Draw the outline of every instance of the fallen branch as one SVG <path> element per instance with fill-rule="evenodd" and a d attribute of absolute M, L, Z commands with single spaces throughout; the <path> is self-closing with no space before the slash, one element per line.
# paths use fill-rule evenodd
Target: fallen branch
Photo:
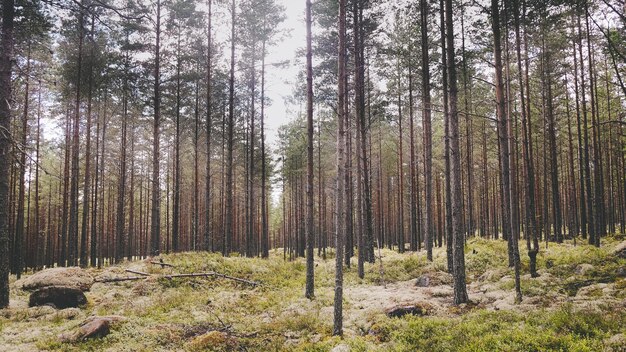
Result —
<path fill-rule="evenodd" d="M 150 264 L 159 265 L 161 265 L 162 269 L 164 267 L 168 267 L 175 268 L 176 266 L 174 265 L 162 262 L 151 261 Z"/>
<path fill-rule="evenodd" d="M 104 283 L 118 282 L 129 281 L 134 281 L 143 280 L 147 278 L 149 276 L 134 276 L 132 277 L 123 277 L 109 278 L 99 279 L 95 280 L 95 282 Z"/>
<path fill-rule="evenodd" d="M 198 277 L 218 277 L 231 280 L 242 283 L 245 283 L 254 286 L 260 285 L 260 283 L 253 281 L 248 280 L 235 277 L 224 274 L 213 272 L 208 272 L 204 273 L 200 273 L 180 274 L 166 275 L 162 277 L 169 279 L 177 278 Z"/>
<path fill-rule="evenodd" d="M 139 275 L 148 277 L 149 276 L 151 275 L 149 274 L 144 272 L 132 270 L 131 269 L 127 269 L 124 271 L 131 273 Z"/>
<path fill-rule="evenodd" d="M 217 277 L 232 280 L 238 282 L 247 284 L 255 287 L 260 285 L 260 283 L 253 281 L 239 278 L 231 276 L 224 274 L 213 272 L 208 272 L 204 273 L 175 274 L 169 275 L 159 275 L 153 277 L 169 279 L 170 280 L 176 278 L 211 277 Z M 99 279 L 95 282 L 104 283 L 118 282 L 129 281 L 136 281 L 146 279 L 153 276 L 148 274 L 139 272 L 134 272 L 143 276 L 121 277 L 113 278 L 109 278 Z M 126 270 L 130 272 L 134 271 Z"/>

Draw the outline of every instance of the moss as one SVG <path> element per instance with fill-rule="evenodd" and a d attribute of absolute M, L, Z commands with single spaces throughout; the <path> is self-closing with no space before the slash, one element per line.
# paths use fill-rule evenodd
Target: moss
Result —
<path fill-rule="evenodd" d="M 515 351 L 591 351 L 602 350 L 602 339 L 618 331 L 626 321 L 622 312 L 614 312 L 605 317 L 603 314 L 586 311 L 576 311 L 567 306 L 554 312 L 546 311 L 538 311 L 526 316 L 518 313 L 502 311 L 495 312 L 479 311 L 454 319 L 411 317 L 402 322 L 390 321 L 377 324 L 378 336 L 388 336 L 388 340 L 394 341 L 394 350 L 399 351 L 485 351 L 492 350 Z"/>

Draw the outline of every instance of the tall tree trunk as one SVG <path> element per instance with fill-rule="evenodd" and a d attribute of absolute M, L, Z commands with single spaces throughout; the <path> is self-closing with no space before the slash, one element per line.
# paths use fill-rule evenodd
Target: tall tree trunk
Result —
<path fill-rule="evenodd" d="M 314 210 L 313 206 L 314 202 L 313 190 L 314 184 L 314 177 L 313 162 L 314 164 L 313 147 L 314 132 L 313 123 L 313 80 L 312 59 L 311 6 L 311 0 L 306 0 L 306 20 L 307 42 L 306 62 L 307 68 L 307 164 L 307 183 L 306 188 L 307 200 L 306 204 L 307 208 L 306 223 L 306 285 L 305 296 L 311 300 L 314 296 L 314 243 L 315 239 L 314 234 Z"/>
<path fill-rule="evenodd" d="M 449 122 L 450 114 L 449 109 L 448 64 L 446 42 L 446 34 L 447 30 L 446 17 L 446 5 L 445 0 L 440 0 L 440 28 L 442 63 L 442 83 L 444 114 L 444 128 L 445 132 L 444 139 L 444 170 L 445 178 L 444 182 L 445 216 L 445 226 L 444 228 L 446 244 L 447 268 L 449 273 L 454 273 L 453 248 L 452 208 L 451 183 L 450 144 L 450 138 Z"/>
<path fill-rule="evenodd" d="M 78 192 L 79 174 L 80 121 L 81 111 L 80 103 L 81 97 L 81 90 L 84 32 L 84 14 L 82 8 L 78 15 L 78 34 L 79 36 L 76 81 L 74 115 L 72 137 L 71 171 L 70 192 L 69 232 L 68 239 L 69 243 L 68 248 L 68 260 L 70 266 L 76 266 L 78 257 L 78 218 L 79 214 L 78 207 L 78 200 L 79 196 Z"/>
<path fill-rule="evenodd" d="M 229 255 L 231 250 L 233 231 L 233 156 L 234 130 L 234 97 L 235 51 L 235 27 L 236 13 L 235 0 L 232 0 L 231 7 L 231 50 L 230 67 L 229 90 L 229 111 L 227 127 L 228 131 L 227 133 L 226 168 L 226 192 L 224 240 L 223 251 L 223 255 Z"/>
<path fill-rule="evenodd" d="M 29 39 L 26 68 L 25 75 L 26 75 L 25 84 L 24 108 L 22 118 L 22 131 L 20 143 L 19 174 L 18 182 L 19 186 L 17 205 L 17 214 L 15 227 L 16 229 L 13 249 L 14 263 L 14 272 L 19 280 L 24 267 L 24 262 L 25 212 L 25 182 L 28 126 L 29 101 L 30 85 L 31 44 Z"/>
<path fill-rule="evenodd" d="M 160 80 L 160 51 L 161 29 L 160 23 L 161 19 L 161 0 L 157 0 L 156 29 L 155 61 L 154 80 L 154 112 L 153 135 L 153 152 L 152 179 L 151 222 L 150 255 L 154 256 L 159 255 L 161 242 L 160 235 L 161 227 L 160 214 L 160 122 L 160 97 L 161 93 Z"/>
<path fill-rule="evenodd" d="M 265 134 L 265 69 L 266 47 L 266 42 L 264 39 L 262 46 L 262 57 L 261 80 L 261 110 L 260 114 L 261 132 L 261 227 L 261 254 L 262 258 L 268 258 L 270 245 L 269 240 L 268 205 L 267 198 L 267 186 L 266 184 L 268 175 L 267 174 L 266 157 Z"/>
<path fill-rule="evenodd" d="M 9 307 L 9 227 L 9 171 L 12 160 L 10 135 L 11 123 L 11 104 L 12 88 L 11 83 L 14 41 L 13 31 L 14 27 L 15 5 L 14 0 L 2 0 L 2 36 L 0 40 L 0 151 L 0 308 Z"/>
<path fill-rule="evenodd" d="M 88 76 L 88 94 L 87 117 L 85 153 L 85 169 L 83 193 L 83 208 L 80 247 L 80 267 L 87 267 L 88 256 L 87 241 L 89 234 L 89 215 L 91 180 L 91 136 L 92 118 L 93 86 L 93 76 L 94 48 L 95 44 L 94 39 L 95 18 L 93 15 L 91 20 L 90 41 L 90 47 L 89 54 L 90 56 Z"/>
<path fill-rule="evenodd" d="M 204 250 L 215 250 L 213 245 L 211 209 L 212 202 L 211 185 L 211 166 L 212 150 L 211 146 L 212 140 L 212 111 L 213 107 L 212 96 L 212 56 L 213 52 L 212 47 L 212 6 L 213 0 L 208 0 L 207 39 L 207 53 L 206 76 L 206 125 L 206 157 L 205 202 L 205 208 L 204 212 L 205 218 L 205 227 L 203 244 Z"/>
<path fill-rule="evenodd" d="M 465 279 L 464 234 L 462 226 L 463 220 L 461 174 L 459 132 L 458 110 L 457 106 L 458 102 L 457 73 L 455 57 L 454 40 L 454 33 L 452 0 L 445 0 L 445 11 L 447 39 L 447 63 L 449 86 L 449 115 L 450 149 L 451 193 L 452 201 L 451 207 L 452 211 L 453 249 L 454 303 L 458 305 L 468 301 Z"/>
<path fill-rule="evenodd" d="M 491 0 L 491 6 L 492 26 L 494 38 L 494 49 L 496 98 L 497 108 L 497 114 L 499 126 L 498 130 L 499 134 L 500 146 L 501 173 L 503 197 L 503 208 L 502 220 L 503 236 L 506 232 L 509 243 L 509 258 L 513 258 L 513 264 L 515 272 L 516 302 L 520 302 L 522 298 L 519 278 L 520 272 L 519 248 L 517 243 L 518 239 L 511 227 L 511 209 L 513 205 L 511 202 L 511 187 L 509 138 L 508 133 L 509 129 L 509 122 L 506 116 L 504 91 L 502 73 L 502 63 L 500 21 L 500 11 L 498 0 Z"/>
<path fill-rule="evenodd" d="M 425 204 L 426 208 L 425 227 L 425 238 L 427 254 L 427 260 L 433 261 L 432 251 L 434 234 L 433 233 L 433 196 L 432 167 L 432 145 L 431 102 L 430 89 L 431 91 L 429 60 L 428 21 L 429 9 L 427 0 L 420 0 L 421 17 L 422 65 L 422 84 L 423 106 L 424 142 L 424 158 L 425 180 Z"/>
<path fill-rule="evenodd" d="M 345 102 L 346 98 L 345 93 L 346 71 L 345 63 L 346 49 L 346 0 L 339 0 L 338 30 L 339 34 L 338 63 L 338 85 L 337 120 L 338 124 L 337 131 L 337 180 L 336 203 L 336 261 L 335 274 L 333 335 L 343 335 L 343 314 L 342 310 L 343 296 L 343 265 L 344 243 L 346 228 L 345 218 L 346 210 L 344 202 L 345 188 L 345 171 L 344 167 L 345 139 L 344 120 L 345 122 Z"/>
<path fill-rule="evenodd" d="M 513 5 L 514 11 L 516 46 L 516 52 L 518 71 L 518 78 L 520 90 L 520 98 L 522 119 L 523 157 L 525 172 L 525 216 L 526 214 L 525 234 L 528 254 L 530 262 L 530 272 L 532 277 L 537 277 L 536 261 L 538 250 L 535 201 L 535 174 L 531 148 L 532 139 L 531 132 L 529 109 L 527 107 L 525 94 L 531 95 L 527 90 L 525 93 L 524 77 L 527 73 L 522 65 L 519 4 L 519 0 Z M 523 7 L 524 17 L 526 8 L 524 0 L 522 0 L 524 3 Z M 533 241 L 533 246 L 531 246 L 531 238 Z"/>

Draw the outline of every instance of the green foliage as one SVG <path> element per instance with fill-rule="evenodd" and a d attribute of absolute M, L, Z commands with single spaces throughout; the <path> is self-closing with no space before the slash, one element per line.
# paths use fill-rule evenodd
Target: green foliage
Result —
<path fill-rule="evenodd" d="M 620 332 L 626 322 L 623 312 L 600 313 L 582 310 L 576 311 L 569 305 L 555 311 L 540 310 L 526 315 L 509 311 L 477 311 L 460 318 L 451 319 L 411 317 L 404 320 L 390 320 L 376 325 L 382 340 L 394 341 L 393 350 L 398 351 L 539 351 L 598 351 L 603 349 L 602 339 Z"/>

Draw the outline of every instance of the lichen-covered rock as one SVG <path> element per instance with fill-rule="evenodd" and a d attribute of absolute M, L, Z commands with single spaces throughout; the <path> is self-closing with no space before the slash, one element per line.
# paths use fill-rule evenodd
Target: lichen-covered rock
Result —
<path fill-rule="evenodd" d="M 56 311 L 53 307 L 45 305 L 43 306 L 37 306 L 28 308 L 28 314 L 29 318 L 39 319 L 55 313 Z"/>
<path fill-rule="evenodd" d="M 57 308 L 61 309 L 70 308 L 76 308 L 87 304 L 87 299 L 83 291 L 77 288 L 69 287 L 62 287 L 54 286 L 52 287 L 44 287 L 32 293 L 29 298 L 29 307 L 48 305 L 52 305 Z"/>
<path fill-rule="evenodd" d="M 68 333 L 60 335 L 59 338 L 62 342 L 74 342 L 89 339 L 100 338 L 106 336 L 110 333 L 110 326 L 111 324 L 109 320 L 101 318 L 97 318 L 85 322 L 80 326 L 78 330 L 73 333 Z"/>
<path fill-rule="evenodd" d="M 420 276 L 416 279 L 415 286 L 418 287 L 430 287 L 435 286 L 446 285 L 452 283 L 452 276 L 448 273 L 439 271 L 435 272 L 430 272 Z"/>
<path fill-rule="evenodd" d="M 626 241 L 623 241 L 615 247 L 614 254 L 620 258 L 625 259 L 626 259 Z"/>
<path fill-rule="evenodd" d="M 84 270 L 78 267 L 72 267 L 64 268 L 61 267 L 57 268 L 53 268 L 40 271 L 28 277 L 16 282 L 16 286 L 24 290 L 33 291 L 42 288 L 52 286 L 58 286 L 76 288 L 84 291 L 88 291 L 94 283 L 94 278 Z"/>
<path fill-rule="evenodd" d="M 578 265 L 575 270 L 575 273 L 579 275 L 585 275 L 591 272 L 594 268 L 594 266 L 590 264 L 584 263 Z"/>

